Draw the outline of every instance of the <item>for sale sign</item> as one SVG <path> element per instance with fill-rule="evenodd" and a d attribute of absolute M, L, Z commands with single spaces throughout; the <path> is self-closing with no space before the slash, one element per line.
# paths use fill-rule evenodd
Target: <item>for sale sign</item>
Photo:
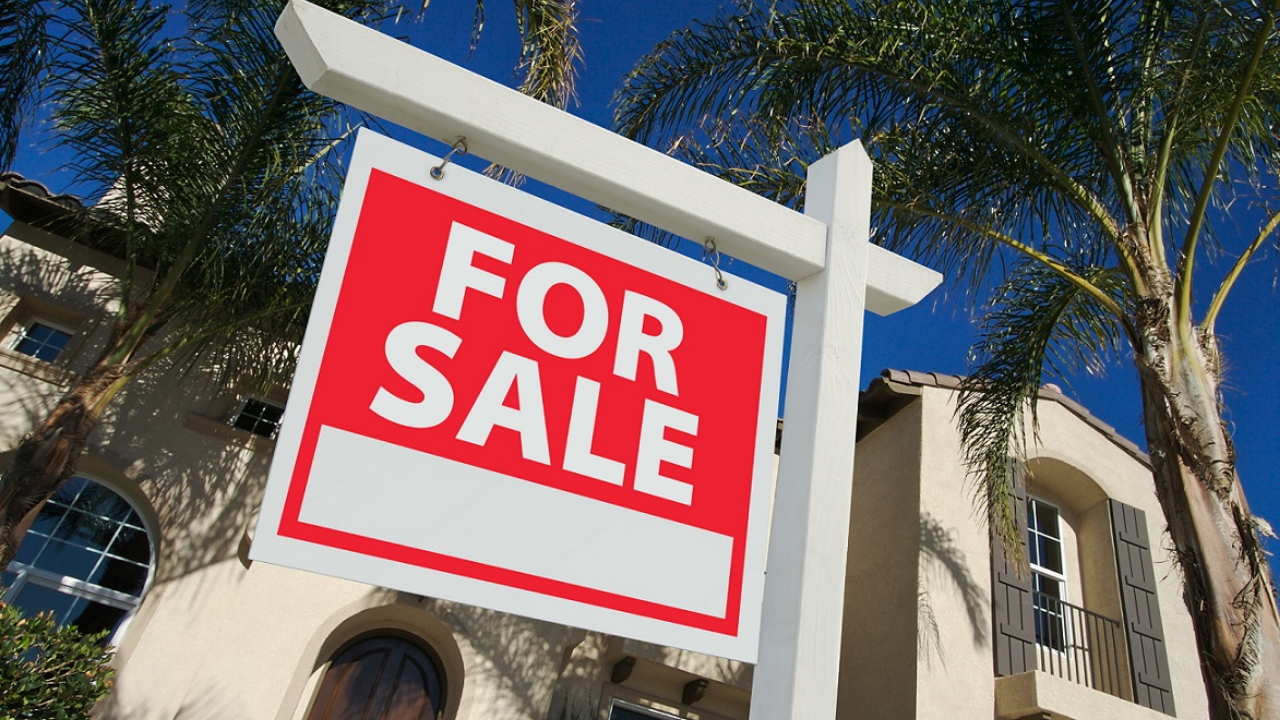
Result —
<path fill-rule="evenodd" d="M 785 307 L 785 297 L 735 277 L 721 291 L 712 268 L 451 164 L 438 181 L 429 172 L 441 160 L 364 130 L 358 140 L 274 458 L 252 554 L 255 559 L 706 653 L 754 661 L 761 598 Z"/>

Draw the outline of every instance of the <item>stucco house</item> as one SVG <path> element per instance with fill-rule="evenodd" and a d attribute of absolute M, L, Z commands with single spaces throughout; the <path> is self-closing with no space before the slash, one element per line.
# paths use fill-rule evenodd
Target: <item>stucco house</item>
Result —
<path fill-rule="evenodd" d="M 91 630 L 108 629 L 116 649 L 117 685 L 97 716 L 135 720 L 374 718 L 593 720 L 747 720 L 753 668 L 745 664 L 251 561 L 252 528 L 287 391 L 254 394 L 212 382 L 212 371 L 156 372 L 129 387 L 105 418 L 74 480 L 40 512 L 3 579 L 4 600 Z M 840 675 L 840 719 L 1203 719 L 1208 711 L 1194 640 L 1144 454 L 1051 385 L 1041 391 L 1039 434 L 1021 466 L 1030 572 L 1011 568 L 974 513 L 953 415 L 958 377 L 886 370 L 861 396 L 854 483 Z M 126 270 L 118 259 L 39 228 L 77 203 L 15 175 L 0 176 L 0 205 L 15 221 L 0 238 L 0 462 L 102 346 L 111 309 L 106 291 Z"/>

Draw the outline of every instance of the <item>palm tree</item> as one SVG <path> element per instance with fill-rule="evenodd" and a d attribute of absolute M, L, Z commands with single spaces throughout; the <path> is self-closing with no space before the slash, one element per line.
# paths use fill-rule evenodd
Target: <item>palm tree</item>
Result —
<path fill-rule="evenodd" d="M 115 292 L 115 314 L 106 348 L 16 449 L 12 464 L 0 479 L 0 568 L 9 564 L 21 539 L 14 531 L 70 477 L 105 409 L 130 380 L 151 369 L 200 358 L 230 377 L 250 377 L 264 383 L 288 377 L 323 258 L 343 172 L 336 150 L 358 119 L 337 102 L 305 90 L 272 31 L 282 3 L 265 0 L 187 0 L 181 13 L 141 0 L 80 0 L 56 3 L 33 0 L 0 0 L 0 168 L 12 160 L 25 112 L 37 102 L 52 102 L 57 143 L 72 151 L 77 178 L 93 203 L 53 230 L 119 256 L 129 266 Z M 578 48 L 574 27 L 576 0 L 516 0 L 526 92 L 563 107 L 572 96 Z M 326 7 L 373 25 L 396 17 L 401 8 L 390 0 L 325 0 Z M 483 24 L 479 3 L 475 31 Z"/>
<path fill-rule="evenodd" d="M 789 203 L 801 197 L 804 163 L 833 148 L 837 136 L 861 136 L 877 165 L 874 197 L 878 241 L 978 283 L 989 272 L 1005 273 L 979 337 L 959 413 L 968 462 L 992 531 L 1019 548 L 1007 458 L 1019 454 L 1035 416 L 1024 413 L 1046 374 L 1065 373 L 1128 346 L 1137 372 L 1154 481 L 1178 554 L 1215 718 L 1275 718 L 1280 711 L 1280 621 L 1260 533 L 1270 531 L 1245 503 L 1219 391 L 1222 365 L 1214 323 L 1242 271 L 1273 238 L 1280 221 L 1280 199 L 1274 192 L 1280 112 L 1280 41 L 1275 28 L 1277 3 L 1227 0 L 889 0 L 873 1 L 752 2 L 676 33 L 639 63 L 620 90 L 616 124 L 623 133 L 673 150 L 756 191 Z M 1261 220 L 1252 236 L 1237 242 L 1233 229 L 1253 215 L 1226 213 L 1252 203 Z M 1203 258 L 1213 252 L 1235 260 L 1215 284 Z"/>
<path fill-rule="evenodd" d="M 522 77 L 518 89 L 523 93 L 565 110 L 574 101 L 577 67 L 581 59 L 581 46 L 577 30 L 577 0 L 513 0 L 520 42 L 518 69 Z M 47 27 L 54 4 L 35 0 L 0 0 L 0 168 L 10 168 L 15 156 L 20 132 L 39 93 L 35 90 L 49 53 Z M 476 0 L 472 37 L 473 48 L 478 44 L 485 22 L 484 0 Z M 274 3 L 262 2 L 258 11 L 280 10 Z M 366 19 L 373 20 L 377 14 L 366 14 Z"/>
<path fill-rule="evenodd" d="M 272 34 L 273 13 L 261 3 L 212 0 L 188 3 L 186 15 L 172 18 L 166 7 L 114 0 L 87 0 L 48 7 L 32 2 L 9 5 L 26 27 L 47 30 L 44 47 L 27 35 L 25 59 L 6 52 L 7 68 L 22 64 L 29 97 L 52 98 L 58 139 L 75 156 L 77 176 L 96 203 L 52 229 L 120 256 L 129 267 L 115 290 L 117 306 L 106 348 L 19 446 L 0 486 L 0 566 L 8 563 L 17 547 L 15 528 L 69 478 L 100 416 L 127 382 L 160 361 L 185 351 L 209 350 L 228 374 L 250 367 L 271 371 L 288 366 L 287 340 L 297 339 L 325 246 L 325 232 L 338 187 L 335 128 L 345 115 L 337 103 L 305 91 Z M 338 9 L 379 20 L 390 8 L 378 3 L 349 3 Z M 44 67 L 30 68 L 31 58 L 45 59 Z"/>

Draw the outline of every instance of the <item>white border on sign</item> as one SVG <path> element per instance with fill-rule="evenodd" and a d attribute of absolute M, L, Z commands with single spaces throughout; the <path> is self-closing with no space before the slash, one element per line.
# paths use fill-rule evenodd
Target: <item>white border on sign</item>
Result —
<path fill-rule="evenodd" d="M 442 180 L 433 180 L 428 173 L 441 159 L 362 128 L 358 136 L 276 447 L 250 557 L 254 559 L 517 614 L 717 656 L 756 662 L 774 464 L 773 459 L 786 304 L 785 296 L 740 278 L 733 278 L 724 291 L 717 289 L 713 271 L 706 265 L 456 165 L 449 165 Z M 279 536 L 277 532 L 312 399 L 370 174 L 376 168 L 581 246 L 754 311 L 766 317 L 766 342 L 753 463 L 753 474 L 737 634 L 732 636 L 555 597 Z"/>

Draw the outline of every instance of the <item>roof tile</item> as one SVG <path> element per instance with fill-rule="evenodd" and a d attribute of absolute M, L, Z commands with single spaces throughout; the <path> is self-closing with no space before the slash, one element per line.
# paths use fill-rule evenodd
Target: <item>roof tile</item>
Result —
<path fill-rule="evenodd" d="M 1114 443 L 1144 463 L 1150 464 L 1149 456 L 1135 443 L 1122 435 L 1114 428 L 1096 417 L 1077 401 L 1066 396 L 1057 385 L 1047 384 L 1039 389 L 1038 395 L 1040 399 L 1056 402 L 1096 429 Z M 951 374 L 892 369 L 882 369 L 879 378 L 873 381 L 873 385 L 880 382 L 901 385 L 921 387 L 934 387 L 953 390 L 959 389 L 966 377 Z"/>

